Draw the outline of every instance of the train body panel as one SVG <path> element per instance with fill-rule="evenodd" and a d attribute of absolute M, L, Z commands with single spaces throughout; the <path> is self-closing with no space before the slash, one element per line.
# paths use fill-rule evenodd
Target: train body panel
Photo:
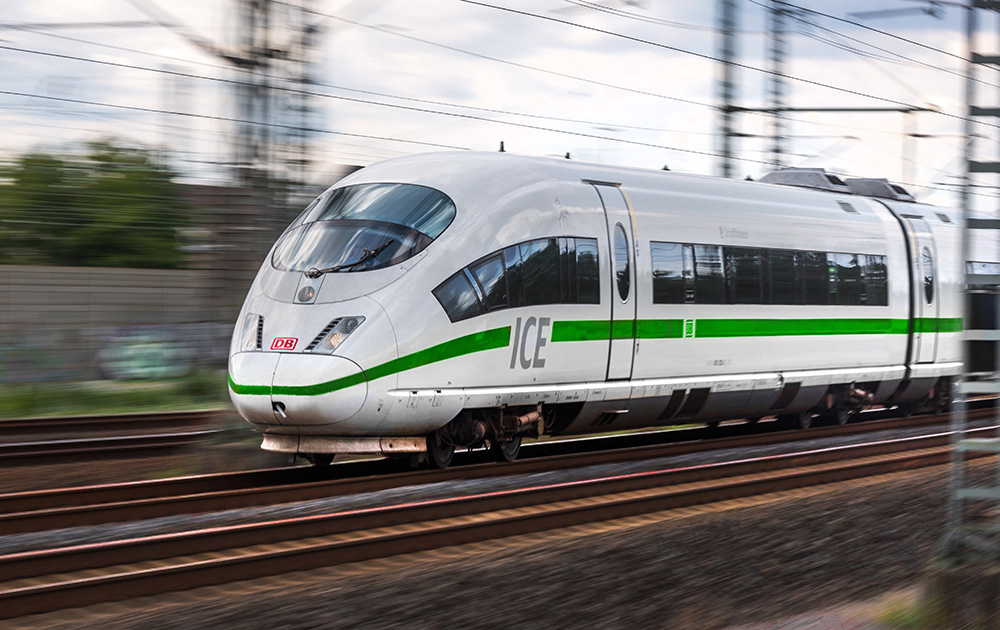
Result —
<path fill-rule="evenodd" d="M 459 418 L 540 427 L 554 433 L 592 432 L 683 422 L 817 411 L 855 400 L 906 402 L 925 400 L 960 370 L 961 271 L 958 226 L 942 219 L 939 208 L 781 186 L 497 154 L 434 154 L 392 160 L 356 172 L 330 189 L 288 229 L 263 266 L 241 314 L 230 363 L 231 393 L 239 411 L 258 429 L 276 436 L 309 436 L 313 448 L 386 450 L 379 438 L 424 436 Z M 309 266 L 332 255 L 322 239 L 369 239 L 367 232 L 336 233 L 377 215 L 370 223 L 383 235 L 326 270 Z M 378 199 L 395 195 L 399 203 L 422 204 L 403 218 L 425 232 L 384 226 Z M 265 318 L 255 348 L 246 321 L 253 314 Z M 332 346 L 326 355 L 305 347 L 308 343 Z M 399 256 L 379 263 L 380 246 Z M 337 337 L 345 321 L 358 321 Z M 310 252 L 303 258 L 289 242 Z"/>

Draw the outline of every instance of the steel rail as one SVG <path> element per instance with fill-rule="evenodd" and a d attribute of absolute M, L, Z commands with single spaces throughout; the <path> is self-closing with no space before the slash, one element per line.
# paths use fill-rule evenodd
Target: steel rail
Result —
<path fill-rule="evenodd" d="M 197 430 L 190 431 L 154 434 L 121 435 L 101 437 L 79 438 L 44 441 L 28 441 L 0 444 L 0 466 L 5 466 L 46 463 L 46 464 L 107 458 L 122 458 L 147 456 L 154 452 L 166 451 L 182 447 L 220 432 L 216 430 Z"/>
<path fill-rule="evenodd" d="M 944 463 L 948 461 L 950 432 L 930 435 L 624 475 L 297 518 L 0 556 L 0 573 L 8 580 L 0 585 L 0 619 L 91 604 L 400 554 L 690 506 Z"/>
<path fill-rule="evenodd" d="M 204 511 L 216 511 L 312 500 L 421 484 L 535 473 L 590 465 L 625 462 L 732 448 L 744 448 L 918 426 L 931 426 L 947 421 L 946 414 L 818 428 L 806 431 L 774 432 L 729 438 L 547 456 L 516 461 L 508 464 L 482 464 L 439 470 L 412 471 L 333 479 L 321 477 L 323 471 L 312 468 L 276 469 L 86 487 L 15 493 L 0 496 L 0 535 L 76 526 L 136 520 Z M 995 411 L 987 409 L 973 412 L 985 417 Z M 368 462 L 360 469 L 370 471 L 372 462 Z"/>
<path fill-rule="evenodd" d="M 0 437 L 10 437 L 59 433 L 71 433 L 126 430 L 130 431 L 197 426 L 212 422 L 225 413 L 224 411 L 210 409 L 204 410 L 167 412 L 115 414 L 105 414 L 74 416 L 18 418 L 0 418 Z"/>

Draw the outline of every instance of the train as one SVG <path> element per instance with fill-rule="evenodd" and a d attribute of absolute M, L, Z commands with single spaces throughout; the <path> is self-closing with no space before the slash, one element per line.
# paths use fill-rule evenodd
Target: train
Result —
<path fill-rule="evenodd" d="M 372 453 L 447 467 L 457 449 L 488 448 L 500 462 L 516 459 L 523 440 L 546 435 L 586 434 L 744 418 L 774 417 L 790 426 L 807 428 L 816 421 L 845 423 L 867 405 L 896 405 L 906 412 L 947 407 L 962 366 L 963 273 L 960 217 L 956 211 L 917 203 L 903 188 L 880 179 L 843 179 L 819 169 L 779 169 L 754 182 L 496 152 L 439 152 L 392 159 L 356 171 L 320 194 L 277 239 L 249 290 L 233 334 L 228 365 L 229 394 L 240 415 L 262 434 L 262 449 L 297 455 L 322 466 L 339 453 Z"/>

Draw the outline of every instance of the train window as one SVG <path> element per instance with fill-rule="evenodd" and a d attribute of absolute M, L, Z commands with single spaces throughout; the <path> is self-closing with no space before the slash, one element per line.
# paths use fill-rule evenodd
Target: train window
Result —
<path fill-rule="evenodd" d="M 557 238 L 533 240 L 519 245 L 524 285 L 525 305 L 535 305 L 559 303 L 560 297 L 560 282 L 559 251 Z"/>
<path fill-rule="evenodd" d="M 485 312 L 473 287 L 463 269 L 455 274 L 435 289 L 433 293 L 444 309 L 452 323 L 476 316 Z"/>
<path fill-rule="evenodd" d="M 569 238 L 558 238 L 559 252 L 560 294 L 560 303 L 575 303 L 577 294 L 576 275 L 575 239 Z"/>
<path fill-rule="evenodd" d="M 401 225 L 421 233 L 433 240 L 439 236 L 454 219 L 456 211 L 454 203 L 444 193 L 428 187 L 408 184 L 361 184 L 333 190 L 316 217 L 317 221 L 357 220 L 372 221 Z"/>
<path fill-rule="evenodd" d="M 888 306 L 887 270 L 884 255 L 841 254 L 758 248 L 725 247 L 674 243 L 651 242 L 651 264 L 653 276 L 653 300 L 654 304 L 709 303 L 804 305 L 844 304 Z"/>
<path fill-rule="evenodd" d="M 484 294 L 487 307 L 491 310 L 507 308 L 508 304 L 508 293 L 506 280 L 504 272 L 504 265 L 499 254 L 495 254 L 471 266 L 470 269 L 481 287 Z"/>
<path fill-rule="evenodd" d="M 831 302 L 838 305 L 858 305 L 863 303 L 861 298 L 863 293 L 861 271 L 857 255 L 851 254 L 832 253 L 827 256 L 830 274 L 830 291 L 833 298 Z"/>
<path fill-rule="evenodd" d="M 453 322 L 489 312 L 522 306 L 565 303 L 600 304 L 600 286 L 597 239 L 561 237 L 534 240 L 511 246 L 482 258 L 452 276 L 432 291 Z"/>
<path fill-rule="evenodd" d="M 684 251 L 688 246 L 677 243 L 671 243 L 651 242 L 651 261 L 653 276 L 653 303 L 685 303 Z"/>
<path fill-rule="evenodd" d="M 867 255 L 864 274 L 867 293 L 868 304 L 876 306 L 888 306 L 888 299 L 887 272 L 885 261 L 885 256 Z"/>
<path fill-rule="evenodd" d="M 725 304 L 725 280 L 723 270 L 722 246 L 706 245 L 693 245 L 693 251 L 694 285 L 695 283 L 694 301 L 701 304 Z"/>
<path fill-rule="evenodd" d="M 577 238 L 575 242 L 576 250 L 576 263 L 577 303 L 586 304 L 600 304 L 600 283 L 597 239 Z"/>
<path fill-rule="evenodd" d="M 760 250 L 753 248 L 724 247 L 724 251 L 727 303 L 736 304 L 759 304 L 763 303 L 761 291 L 761 255 Z"/>
<path fill-rule="evenodd" d="M 766 250 L 767 258 L 765 292 L 765 303 L 772 304 L 789 305 L 798 303 L 796 288 L 796 264 L 797 252 L 786 250 Z"/>
<path fill-rule="evenodd" d="M 628 299 L 630 291 L 630 264 L 627 238 L 623 225 L 617 224 L 614 233 L 614 248 L 615 270 L 616 282 L 619 296 L 623 302 Z"/>
<path fill-rule="evenodd" d="M 802 300 L 798 303 L 810 305 L 822 305 L 829 304 L 829 274 L 825 252 L 800 252 L 799 263 L 799 274 L 802 284 Z"/>
<path fill-rule="evenodd" d="M 428 236 L 410 228 L 397 224 L 367 221 L 344 220 L 340 221 L 323 221 L 308 223 L 290 230 L 279 240 L 271 259 L 272 267 L 285 271 L 359 272 L 382 268 L 400 263 L 422 251 L 431 241 Z"/>
<path fill-rule="evenodd" d="M 934 264 L 933 257 L 929 248 L 923 247 L 921 254 L 922 261 L 924 294 L 925 300 L 928 305 L 933 303 L 934 297 Z"/>
<path fill-rule="evenodd" d="M 523 277 L 521 265 L 520 252 L 518 246 L 514 245 L 503 250 L 502 255 L 505 268 L 508 287 L 508 300 L 511 308 L 525 306 L 523 282 Z"/>

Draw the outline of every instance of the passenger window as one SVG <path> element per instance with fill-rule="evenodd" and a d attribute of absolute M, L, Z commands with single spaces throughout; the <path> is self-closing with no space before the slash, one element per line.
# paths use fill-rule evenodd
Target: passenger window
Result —
<path fill-rule="evenodd" d="M 444 309 L 452 323 L 479 315 L 485 312 L 478 298 L 463 269 L 455 274 L 435 289 L 433 293 Z"/>
<path fill-rule="evenodd" d="M 560 237 L 534 240 L 508 247 L 483 258 L 456 273 L 433 291 L 453 322 L 490 312 L 530 305 L 557 304 L 600 304 L 600 284 L 597 239 Z"/>
<path fill-rule="evenodd" d="M 796 252 L 787 250 L 770 250 L 768 254 L 767 267 L 766 302 L 770 304 L 788 305 L 797 304 L 796 285 Z"/>
<path fill-rule="evenodd" d="M 519 245 L 524 285 L 525 305 L 537 305 L 558 303 L 560 298 L 559 254 L 557 238 L 530 241 Z"/>
<path fill-rule="evenodd" d="M 507 277 L 509 306 L 513 308 L 525 305 L 523 279 L 519 247 L 516 244 L 503 250 L 502 255 Z"/>
<path fill-rule="evenodd" d="M 801 262 L 800 276 L 802 283 L 802 295 L 803 299 L 799 304 L 816 305 L 830 304 L 829 286 L 830 282 L 826 254 L 821 252 L 800 252 Z"/>
<path fill-rule="evenodd" d="M 677 243 L 669 243 L 651 242 L 651 261 L 653 273 L 653 303 L 685 303 L 684 255 L 685 246 Z"/>
<path fill-rule="evenodd" d="M 576 266 L 575 243 L 575 239 L 571 238 L 558 238 L 559 246 L 560 297 L 560 303 L 576 303 L 577 299 Z"/>
<path fill-rule="evenodd" d="M 693 245 L 694 260 L 693 264 L 695 289 L 694 296 L 694 301 L 701 304 L 725 304 L 725 281 L 723 271 L 722 250 L 721 246 L 705 245 Z"/>
<path fill-rule="evenodd" d="M 508 305 L 507 290 L 507 284 L 505 278 L 503 263 L 499 254 L 495 254 L 469 268 L 482 288 L 485 295 L 485 300 L 489 310 L 506 309 Z"/>
<path fill-rule="evenodd" d="M 930 250 L 926 246 L 922 250 L 923 281 L 925 301 L 929 305 L 933 303 L 934 297 L 934 261 Z"/>
<path fill-rule="evenodd" d="M 865 281 L 867 292 L 868 304 L 876 306 L 888 306 L 888 300 L 887 271 L 884 257 L 882 256 L 866 255 L 865 274 Z"/>
<path fill-rule="evenodd" d="M 762 304 L 760 251 L 755 248 L 741 248 L 725 247 L 724 251 L 725 259 L 725 271 L 727 283 L 727 303 L 736 304 Z"/>
<path fill-rule="evenodd" d="M 862 286 L 861 269 L 858 263 L 858 256 L 853 254 L 831 254 L 827 255 L 831 278 L 831 291 L 833 298 L 832 303 L 839 305 L 861 305 Z"/>
<path fill-rule="evenodd" d="M 614 244 L 615 272 L 618 291 L 621 300 L 624 302 L 628 300 L 630 289 L 630 265 L 627 238 L 623 226 L 619 223 L 615 227 Z"/>
<path fill-rule="evenodd" d="M 597 239 L 575 239 L 576 251 L 577 295 L 578 303 L 585 304 L 600 304 L 600 284 Z"/>

